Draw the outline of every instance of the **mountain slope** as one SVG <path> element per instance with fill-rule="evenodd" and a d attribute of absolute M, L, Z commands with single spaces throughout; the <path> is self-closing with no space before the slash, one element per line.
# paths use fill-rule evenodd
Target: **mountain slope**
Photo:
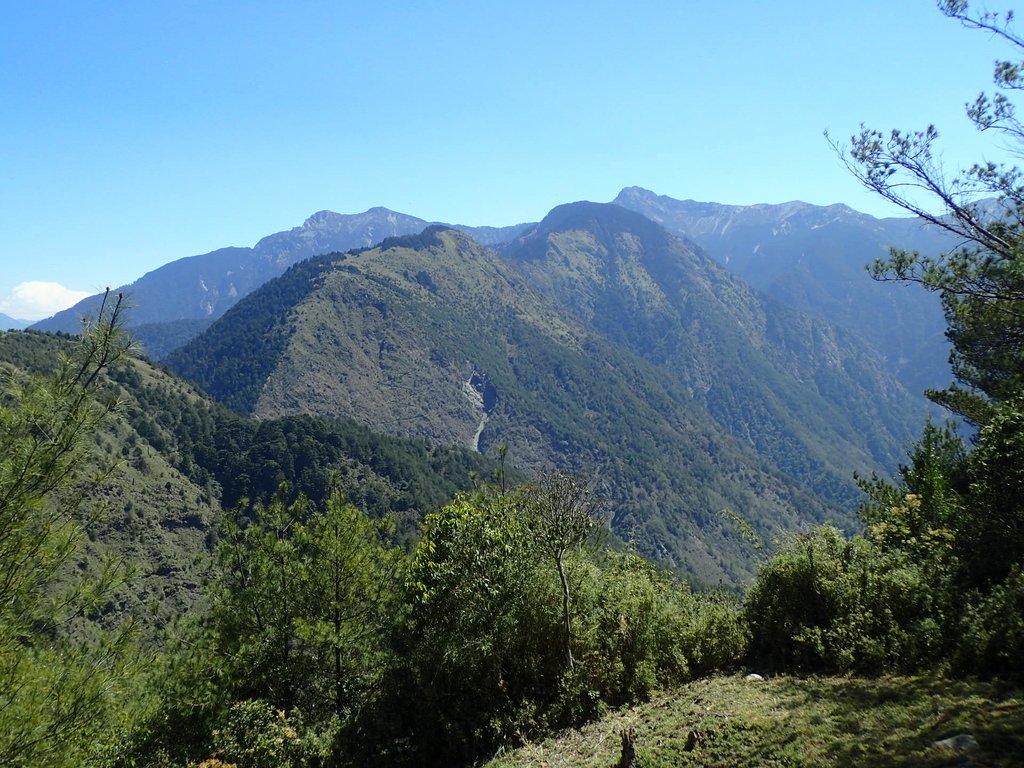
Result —
<path fill-rule="evenodd" d="M 503 253 L 526 274 L 530 282 L 607 338 L 637 353 L 669 373 L 730 433 L 753 446 L 776 465 L 833 501 L 849 504 L 859 496 L 851 475 L 883 466 L 893 470 L 921 421 L 924 409 L 884 369 L 869 347 L 856 336 L 820 320 L 815 320 L 755 292 L 705 255 L 641 215 L 612 204 L 578 203 L 555 208 L 541 223 L 504 248 Z"/>
<path fill-rule="evenodd" d="M 307 260 L 239 303 L 205 333 L 168 358 L 169 365 L 226 403 L 266 418 L 292 413 L 346 414 L 388 432 L 477 447 L 483 452 L 508 444 L 510 460 L 529 470 L 558 469 L 590 473 L 608 500 L 614 528 L 661 561 L 684 567 L 703 582 L 734 581 L 749 573 L 749 553 L 720 511 L 731 508 L 752 522 L 765 537 L 829 515 L 829 506 L 769 465 L 754 450 L 725 434 L 673 377 L 646 360 L 590 330 L 530 286 L 515 267 L 453 229 L 432 228 L 417 236 L 387 241 L 377 248 Z"/>
<path fill-rule="evenodd" d="M 230 247 L 174 261 L 144 275 L 131 284 L 117 289 L 128 296 L 133 306 L 130 322 L 134 333 L 151 357 L 158 359 L 199 333 L 241 298 L 294 264 L 316 255 L 370 246 L 390 237 L 420 232 L 429 224 L 424 220 L 376 206 L 360 214 L 340 214 L 329 211 L 316 212 L 300 226 L 264 237 L 252 248 Z M 78 333 L 82 318 L 95 313 L 102 295 L 96 295 L 83 300 L 74 306 L 31 326 L 36 330 Z M 515 225 L 506 227 L 459 227 L 483 242 L 494 244 L 513 238 L 527 225 Z"/>
<path fill-rule="evenodd" d="M 134 305 L 131 322 L 133 326 L 181 320 L 215 320 L 238 300 L 268 280 L 281 274 L 288 266 L 317 254 L 371 245 L 389 236 L 418 232 L 428 224 L 424 220 L 380 208 L 373 208 L 361 214 L 345 215 L 322 211 L 311 216 L 299 227 L 264 237 L 252 248 L 229 247 L 172 262 L 144 275 L 130 285 L 121 287 Z M 32 326 L 35 330 L 78 332 L 82 316 L 94 313 L 100 297 L 92 296 L 70 308 Z"/>
<path fill-rule="evenodd" d="M 955 245 L 947 235 L 913 218 L 877 219 L 842 205 L 816 206 L 798 202 L 775 205 L 734 206 L 674 199 L 637 187 L 623 189 L 613 202 L 658 222 L 672 232 L 687 237 L 756 288 L 795 308 L 829 320 L 862 336 L 885 356 L 887 367 L 915 394 L 928 387 L 943 387 L 949 382 L 948 347 L 943 332 L 945 327 L 937 297 L 923 291 L 905 290 L 905 286 L 871 281 L 864 267 L 878 258 L 886 258 L 890 246 L 936 254 Z"/>
<path fill-rule="evenodd" d="M 88 500 L 84 511 L 102 513 L 87 522 L 85 541 L 74 565 L 84 569 L 97 565 L 105 555 L 124 560 L 136 570 L 127 589 L 117 596 L 109 610 L 137 613 L 148 626 L 158 625 L 188 610 L 200 597 L 200 584 L 209 574 L 209 558 L 223 508 L 232 507 L 244 499 L 266 501 L 286 481 L 293 495 L 301 492 L 316 503 L 324 500 L 333 477 L 354 502 L 370 515 L 395 517 L 401 539 L 414 537 L 422 516 L 473 485 L 475 476 L 492 476 L 496 466 L 476 453 L 376 434 L 349 420 L 301 417 L 261 421 L 242 418 L 201 394 L 190 384 L 141 359 L 127 359 L 109 371 L 104 385 L 120 405 L 93 438 L 93 468 L 114 468 L 98 495 Z M 0 332 L 0 364 L 38 375 L 55 370 L 59 355 L 71 352 L 71 339 L 34 332 Z"/>

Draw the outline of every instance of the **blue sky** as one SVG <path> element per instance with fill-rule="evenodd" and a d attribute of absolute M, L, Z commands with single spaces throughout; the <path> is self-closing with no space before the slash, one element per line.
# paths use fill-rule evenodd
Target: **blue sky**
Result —
<path fill-rule="evenodd" d="M 992 142 L 976 135 L 963 116 L 963 104 L 991 84 L 992 61 L 1011 53 L 986 34 L 968 31 L 940 15 L 931 0 L 862 0 L 856 3 L 793 2 L 551 2 L 231 2 L 172 0 L 164 3 L 8 1 L 0 29 L 0 311 L 24 317 L 45 312 L 30 302 L 59 292 L 46 282 L 85 292 L 126 283 L 169 261 L 230 245 L 251 245 L 266 234 L 296 226 L 318 209 L 355 213 L 378 204 L 430 220 L 479 225 L 537 220 L 556 204 L 582 199 L 610 201 L 623 186 L 639 185 L 673 197 L 728 203 L 844 202 L 873 215 L 896 214 L 852 180 L 821 135 L 824 129 L 845 138 L 863 122 L 882 129 L 939 126 L 950 167 L 993 156 Z"/>

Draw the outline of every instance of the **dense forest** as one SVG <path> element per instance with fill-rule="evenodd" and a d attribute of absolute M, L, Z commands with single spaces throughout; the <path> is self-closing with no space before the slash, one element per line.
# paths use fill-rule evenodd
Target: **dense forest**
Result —
<path fill-rule="evenodd" d="M 698 591 L 608 534 L 603 501 L 586 480 L 556 472 L 524 477 L 508 468 L 505 448 L 491 462 L 472 452 L 378 434 L 347 419 L 306 416 L 252 420 L 210 402 L 197 390 L 134 356 L 124 326 L 123 296 L 109 294 L 79 338 L 9 331 L 0 337 L 0 762 L 12 766 L 215 766 L 472 765 L 504 748 L 541 739 L 699 677 L 755 667 L 765 673 L 939 673 L 948 679 L 976 676 L 1018 688 L 1024 681 L 1024 203 L 1018 170 L 980 164 L 946 185 L 935 163 L 937 133 L 862 130 L 843 154 L 857 177 L 875 191 L 955 235 L 963 245 L 935 259 L 898 251 L 872 267 L 876 279 L 916 282 L 942 301 L 956 382 L 928 396 L 958 420 L 947 425 L 928 422 L 894 479 L 861 477 L 860 531 L 852 536 L 825 525 L 768 547 L 738 513 L 734 521 L 759 567 L 744 590 Z M 179 536 L 175 565 L 147 565 L 127 547 L 104 546 L 151 524 L 146 498 L 161 489 L 163 542 Z M 1019 141 L 1024 129 L 1002 92 L 970 105 L 974 123 Z M 174 613 L 130 597 L 145 582 L 188 571 Z M 969 16 L 966 1 L 941 2 L 945 14 L 1024 48 L 1002 15 Z M 936 190 L 947 209 L 939 218 L 904 196 L 907 182 Z M 1024 88 L 1024 69 L 999 63 L 996 82 L 1005 90 Z M 239 370 L 241 403 L 253 400 L 250 372 Z M 313 260 L 297 268 L 313 280 L 326 262 Z M 983 192 L 1000 205 L 975 205 Z"/>

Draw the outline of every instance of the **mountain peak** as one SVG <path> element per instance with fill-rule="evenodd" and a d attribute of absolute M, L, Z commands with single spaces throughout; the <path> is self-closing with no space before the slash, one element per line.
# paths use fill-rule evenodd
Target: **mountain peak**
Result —
<path fill-rule="evenodd" d="M 729 205 L 711 202 L 702 202 L 691 199 L 678 199 L 656 193 L 638 186 L 630 186 L 622 189 L 612 203 L 632 210 L 639 211 L 656 221 L 663 221 L 662 214 L 667 216 L 676 211 L 683 210 L 692 216 L 723 216 L 734 217 L 741 214 L 756 215 L 766 218 L 783 220 L 798 215 L 837 217 L 855 217 L 874 218 L 857 211 L 844 204 L 819 205 L 796 200 L 779 203 L 758 203 L 747 205 Z"/>
<path fill-rule="evenodd" d="M 661 226 L 643 215 L 613 203 L 598 203 L 586 201 L 580 201 L 558 206 L 550 211 L 546 217 L 526 237 L 531 235 L 543 237 L 552 232 L 579 229 L 587 229 L 602 238 L 628 232 L 644 239 L 664 240 L 668 235 Z"/>
<path fill-rule="evenodd" d="M 404 217 L 404 214 L 400 214 L 383 207 L 378 206 L 370 208 L 363 213 L 351 214 L 341 214 L 327 209 L 311 214 L 297 230 L 314 228 L 318 229 L 331 228 L 348 225 L 355 221 L 363 221 L 367 219 L 388 220 L 397 217 Z"/>
<path fill-rule="evenodd" d="M 384 251 L 396 248 L 408 248 L 414 250 L 420 250 L 445 245 L 440 235 L 445 232 L 450 233 L 459 241 L 474 242 L 469 235 L 457 229 L 445 224 L 432 224 L 417 234 L 409 234 L 385 238 L 378 247 Z"/>

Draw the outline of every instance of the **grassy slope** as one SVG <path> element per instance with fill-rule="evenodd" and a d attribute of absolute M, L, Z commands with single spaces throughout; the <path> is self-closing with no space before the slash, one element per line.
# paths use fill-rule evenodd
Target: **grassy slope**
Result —
<path fill-rule="evenodd" d="M 552 768 L 606 768 L 616 765 L 620 755 L 622 730 L 635 728 L 637 752 L 643 766 L 717 766 L 735 768 L 762 766 L 948 766 L 953 765 L 1024 766 L 1024 692 L 1018 689 L 1000 689 L 996 684 L 945 680 L 937 677 L 829 678 L 781 677 L 749 683 L 740 676 L 701 679 L 637 707 L 617 712 L 578 731 L 571 731 L 541 744 L 529 745 L 488 762 L 486 768 L 521 768 L 545 766 Z M 974 735 L 982 750 L 963 756 L 933 745 L 935 741 L 965 732 Z"/>

